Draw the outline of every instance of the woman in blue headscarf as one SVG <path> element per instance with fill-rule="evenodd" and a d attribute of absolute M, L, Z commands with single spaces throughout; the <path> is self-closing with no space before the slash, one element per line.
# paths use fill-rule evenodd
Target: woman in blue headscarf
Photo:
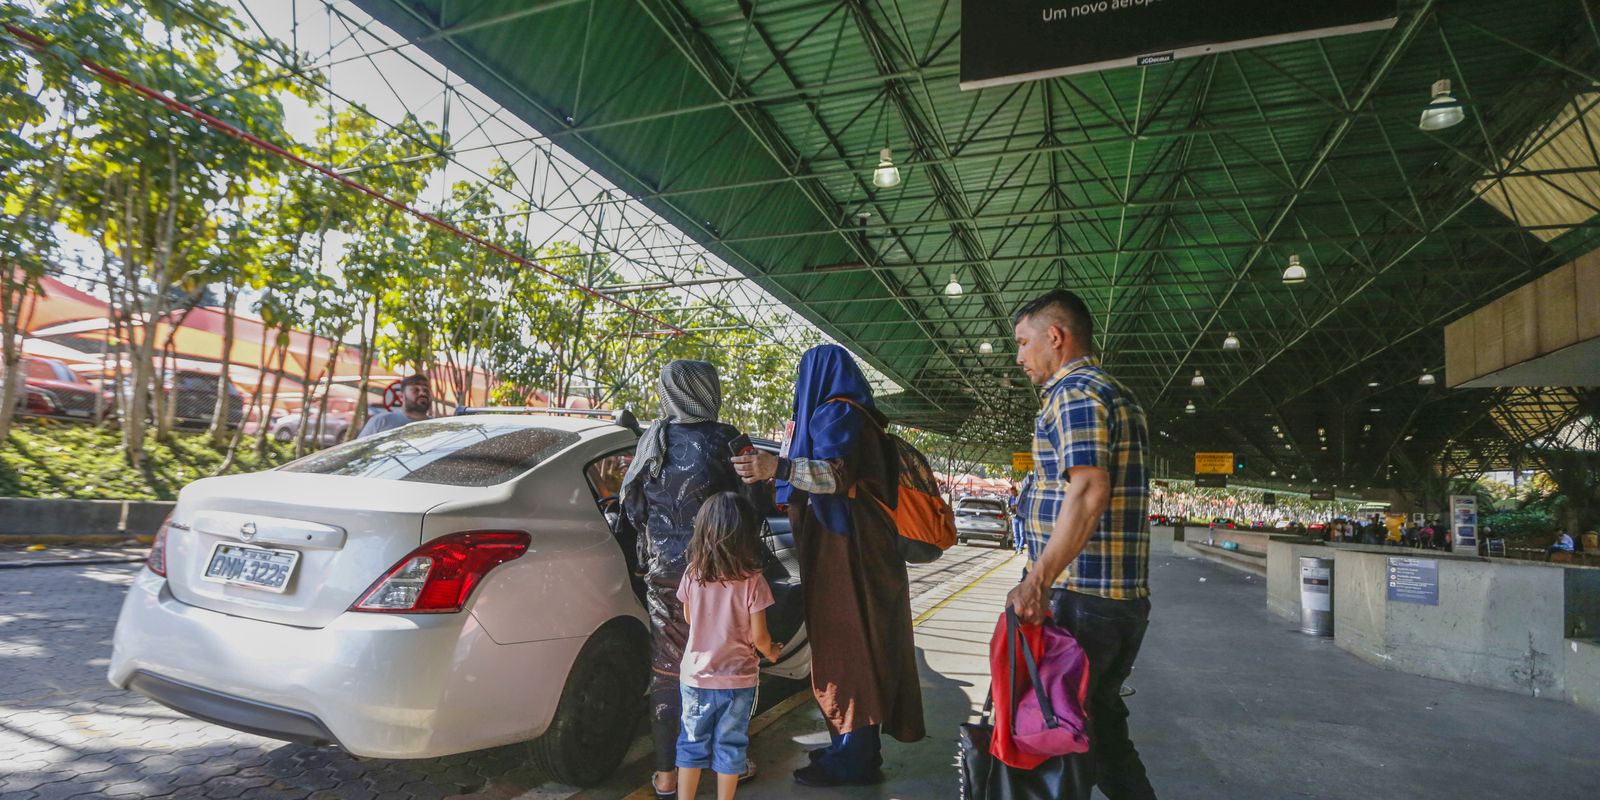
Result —
<path fill-rule="evenodd" d="M 733 459 L 736 472 L 748 483 L 777 478 L 777 502 L 787 502 L 805 589 L 807 630 L 811 647 L 813 691 L 830 730 L 831 746 L 811 752 L 811 764 L 795 772 L 796 782 L 814 786 L 869 784 L 882 781 L 880 732 L 907 743 L 922 739 L 925 733 L 911 622 L 908 579 L 890 509 L 897 503 L 898 459 L 896 448 L 883 432 L 888 421 L 875 407 L 866 378 L 847 351 L 836 345 L 821 345 L 806 352 L 799 369 L 794 407 L 794 433 L 784 458 L 758 453 Z"/>

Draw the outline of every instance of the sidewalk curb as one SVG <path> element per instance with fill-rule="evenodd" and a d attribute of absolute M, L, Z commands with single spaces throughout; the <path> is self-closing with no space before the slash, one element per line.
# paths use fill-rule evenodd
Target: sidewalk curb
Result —
<path fill-rule="evenodd" d="M 0 570 L 81 565 L 112 565 L 119 564 L 140 563 L 146 560 L 145 555 L 136 557 L 110 558 L 60 559 L 30 562 L 26 561 L 0 562 Z"/>

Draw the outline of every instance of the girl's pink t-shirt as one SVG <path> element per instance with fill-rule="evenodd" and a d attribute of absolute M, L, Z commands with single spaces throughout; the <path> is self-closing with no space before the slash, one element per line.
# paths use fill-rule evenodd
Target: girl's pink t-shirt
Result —
<path fill-rule="evenodd" d="M 740 580 L 702 584 L 691 571 L 681 581 L 675 596 L 687 606 L 689 630 L 680 669 L 680 683 L 702 689 L 736 689 L 757 687 L 759 675 L 759 661 L 753 638 L 750 616 L 773 605 L 774 600 L 767 582 L 760 573 L 754 573 Z"/>

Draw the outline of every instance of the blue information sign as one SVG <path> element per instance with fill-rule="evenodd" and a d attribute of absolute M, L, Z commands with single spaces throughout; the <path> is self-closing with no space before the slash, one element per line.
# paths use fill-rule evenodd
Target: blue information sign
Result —
<path fill-rule="evenodd" d="M 1438 605 L 1439 592 L 1438 561 L 1434 559 L 1424 559 L 1389 557 L 1387 572 L 1387 597 L 1388 601 L 1432 605 Z"/>

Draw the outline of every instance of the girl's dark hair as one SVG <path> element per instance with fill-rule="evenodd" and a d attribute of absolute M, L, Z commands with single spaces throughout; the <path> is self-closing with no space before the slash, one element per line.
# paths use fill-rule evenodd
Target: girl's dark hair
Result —
<path fill-rule="evenodd" d="M 740 580 L 763 570 L 765 559 L 759 533 L 761 520 L 750 502 L 736 492 L 723 492 L 708 498 L 697 513 L 694 529 L 688 552 L 689 570 L 700 583 Z"/>

